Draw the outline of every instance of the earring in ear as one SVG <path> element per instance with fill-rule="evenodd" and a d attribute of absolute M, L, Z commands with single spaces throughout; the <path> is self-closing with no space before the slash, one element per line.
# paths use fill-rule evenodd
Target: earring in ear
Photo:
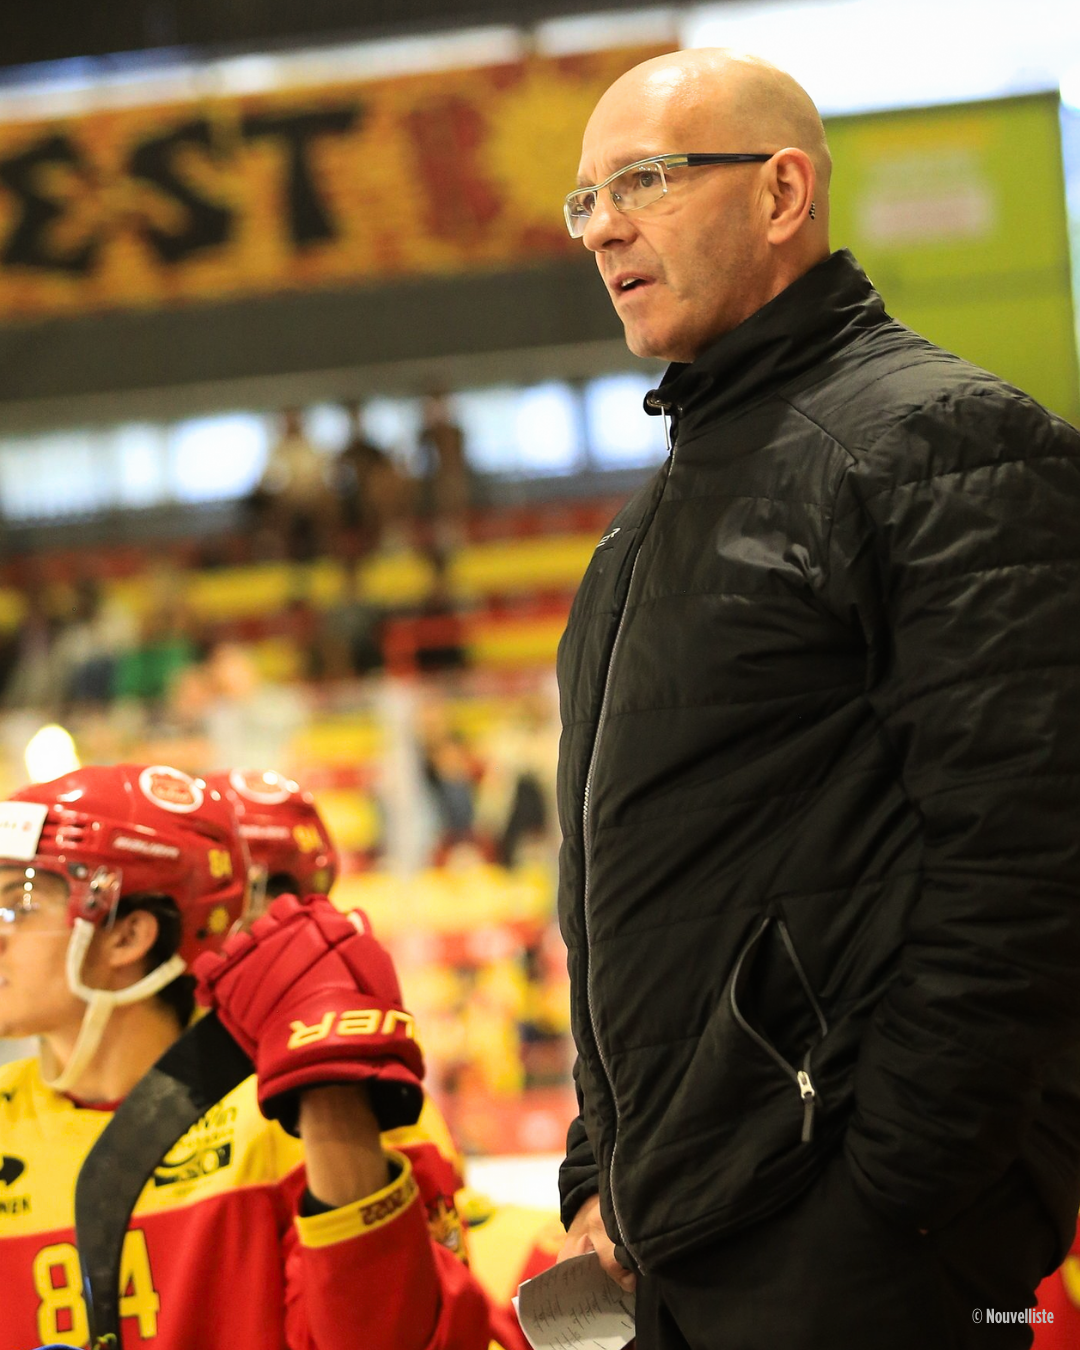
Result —
<path fill-rule="evenodd" d="M 808 213 L 809 219 L 814 220 L 816 217 L 816 207 L 814 202 L 811 202 Z"/>

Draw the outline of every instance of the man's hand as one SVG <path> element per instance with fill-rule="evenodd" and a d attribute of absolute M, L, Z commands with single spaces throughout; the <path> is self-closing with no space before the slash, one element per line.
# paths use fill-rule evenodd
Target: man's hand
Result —
<path fill-rule="evenodd" d="M 280 896 L 249 930 L 230 939 L 220 954 L 203 954 L 194 965 L 200 1001 L 215 1010 L 224 1026 L 256 1063 L 260 1107 L 266 1115 L 296 1130 L 299 1091 L 329 1084 L 364 1083 L 381 1129 L 416 1122 L 422 1105 L 423 1057 L 414 1036 L 412 1018 L 403 1010 L 399 985 L 389 954 L 372 935 L 366 916 L 356 909 L 343 915 L 323 896 Z"/>
<path fill-rule="evenodd" d="M 582 1204 L 569 1227 L 566 1238 L 556 1259 L 556 1263 L 593 1251 L 597 1252 L 602 1269 L 626 1291 L 633 1291 L 636 1284 L 636 1276 L 623 1267 L 615 1257 L 614 1246 L 605 1229 L 600 1211 L 599 1196 L 593 1195 Z"/>

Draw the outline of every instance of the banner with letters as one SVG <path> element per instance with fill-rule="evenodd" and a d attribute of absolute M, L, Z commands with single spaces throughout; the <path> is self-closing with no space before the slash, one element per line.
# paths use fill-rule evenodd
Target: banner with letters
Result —
<path fill-rule="evenodd" d="M 511 64 L 162 105 L 97 110 L 79 117 L 0 124 L 0 320 L 79 314 L 110 309 L 210 300 L 299 288 L 524 265 L 581 250 L 567 235 L 561 217 L 561 198 L 574 184 L 582 130 L 598 95 L 624 70 L 662 49 L 649 46 Z"/>

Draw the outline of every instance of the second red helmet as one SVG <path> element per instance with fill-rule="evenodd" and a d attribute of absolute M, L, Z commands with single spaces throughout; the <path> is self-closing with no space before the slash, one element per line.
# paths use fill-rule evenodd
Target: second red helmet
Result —
<path fill-rule="evenodd" d="M 231 770 L 206 774 L 206 783 L 228 797 L 235 811 L 241 836 L 249 851 L 253 867 L 265 877 L 266 892 L 271 896 L 287 892 L 299 895 L 328 892 L 338 875 L 339 859 L 324 822 L 310 793 L 300 788 L 296 782 L 273 770 Z"/>

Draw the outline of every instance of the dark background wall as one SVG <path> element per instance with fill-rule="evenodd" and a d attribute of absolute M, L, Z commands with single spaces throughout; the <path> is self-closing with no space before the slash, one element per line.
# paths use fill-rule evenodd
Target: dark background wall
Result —
<path fill-rule="evenodd" d="M 342 290 L 317 290 L 217 304 L 109 314 L 28 324 L 0 325 L 0 433 L 151 415 L 180 416 L 227 406 L 258 406 L 375 393 L 415 393 L 427 387 L 592 375 L 629 363 L 620 325 L 590 256 L 514 272 L 485 273 Z"/>
<path fill-rule="evenodd" d="M 545 18 L 594 9 L 571 0 L 36 0 L 29 4 L 10 0 L 0 8 L 0 69 L 30 63 L 165 48 L 246 50 L 335 40 L 379 37 L 407 33 L 435 32 L 487 24 L 507 24 L 528 27 Z M 647 0 L 597 0 L 596 11 L 615 11 L 641 8 Z"/>

